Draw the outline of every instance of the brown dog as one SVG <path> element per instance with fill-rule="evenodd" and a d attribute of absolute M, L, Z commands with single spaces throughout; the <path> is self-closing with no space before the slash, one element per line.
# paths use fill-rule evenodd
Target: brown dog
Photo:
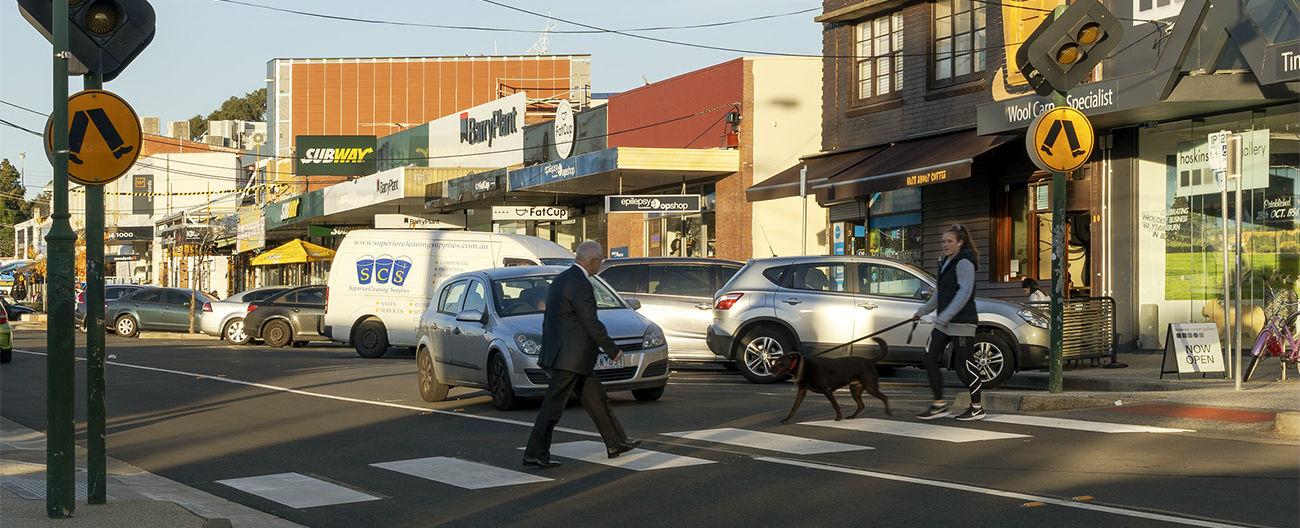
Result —
<path fill-rule="evenodd" d="M 787 353 L 777 360 L 774 375 L 779 376 L 793 372 L 798 390 L 794 404 L 788 416 L 783 419 L 781 423 L 788 423 L 801 404 L 807 391 L 812 390 L 825 395 L 830 401 L 835 411 L 837 421 L 842 420 L 841 409 L 834 395 L 835 391 L 848 385 L 852 396 L 857 405 L 857 409 L 849 418 L 855 418 L 862 412 L 865 406 L 861 397 L 864 390 L 884 403 L 886 413 L 892 417 L 887 398 L 879 389 L 878 376 L 872 363 L 865 358 L 857 357 L 826 358 L 812 357 L 805 358 L 801 353 Z"/>

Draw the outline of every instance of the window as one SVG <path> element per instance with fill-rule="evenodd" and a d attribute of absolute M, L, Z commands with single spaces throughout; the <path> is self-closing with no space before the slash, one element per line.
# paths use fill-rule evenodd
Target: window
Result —
<path fill-rule="evenodd" d="M 863 100 L 896 96 L 901 92 L 903 80 L 902 76 L 903 64 L 902 56 L 903 42 L 903 18 L 901 12 L 858 23 L 856 30 L 856 61 L 858 85 L 857 98 Z"/>
<path fill-rule="evenodd" d="M 846 268 L 845 264 L 807 264 L 795 267 L 790 288 L 801 290 L 829 292 L 846 292 L 845 284 Z"/>
<path fill-rule="evenodd" d="M 605 283 L 596 277 L 590 277 L 589 280 L 592 284 L 597 305 L 597 309 L 605 309 L 624 308 L 623 303 L 619 297 L 605 285 Z"/>
<path fill-rule="evenodd" d="M 696 297 L 711 297 L 715 290 L 712 286 L 711 270 L 709 266 L 693 265 L 653 265 L 648 267 L 647 293 L 651 294 Z"/>
<path fill-rule="evenodd" d="M 497 281 L 493 283 L 498 314 L 502 317 L 544 313 L 550 283 L 554 277 L 530 277 Z"/>
<path fill-rule="evenodd" d="M 108 301 L 120 299 L 135 290 L 124 288 L 107 288 L 105 294 L 105 300 Z"/>
<path fill-rule="evenodd" d="M 782 285 L 786 270 L 790 268 L 787 266 L 779 266 L 763 270 L 763 276 L 776 285 Z"/>
<path fill-rule="evenodd" d="M 325 303 L 323 288 L 313 288 L 301 290 L 294 294 L 290 302 L 297 304 L 312 305 L 324 305 Z"/>
<path fill-rule="evenodd" d="M 727 283 L 738 273 L 740 269 L 739 267 L 726 266 L 715 266 L 713 269 L 715 274 L 714 291 L 710 292 L 709 296 L 712 296 L 717 290 L 722 288 Z"/>
<path fill-rule="evenodd" d="M 981 78 L 986 62 L 986 7 L 977 0 L 934 0 L 934 27 L 933 80 L 938 84 L 953 84 Z"/>
<path fill-rule="evenodd" d="M 444 289 L 442 295 L 439 300 L 439 313 L 451 315 L 456 315 L 460 312 L 461 300 L 468 285 L 468 280 L 462 280 L 451 284 Z"/>
<path fill-rule="evenodd" d="M 861 264 L 858 269 L 859 293 L 882 296 L 909 299 L 922 299 L 922 292 L 929 286 L 923 280 L 909 272 L 896 267 L 878 264 Z"/>
<path fill-rule="evenodd" d="M 922 241 L 923 237 L 922 220 L 922 188 L 911 188 L 873 194 L 870 201 L 868 219 L 865 231 L 867 245 L 866 254 L 894 259 L 916 265 L 922 264 L 923 256 Z M 859 236 L 859 227 L 854 225 L 854 242 Z"/>
<path fill-rule="evenodd" d="M 463 302 L 460 311 L 474 310 L 482 312 L 486 310 L 486 293 L 482 282 L 478 281 L 473 281 Z"/>
<path fill-rule="evenodd" d="M 167 291 L 163 302 L 170 305 L 178 306 L 182 305 L 187 306 L 191 303 L 191 295 L 189 292 L 177 291 L 171 290 L 173 291 Z M 195 297 L 195 302 L 201 304 L 204 300 L 200 297 Z"/>
<path fill-rule="evenodd" d="M 507 257 L 503 259 L 503 267 L 530 266 L 538 265 L 538 263 L 532 260 L 523 258 L 517 258 Z"/>
<path fill-rule="evenodd" d="M 645 266 L 631 265 L 624 265 L 620 266 L 613 266 L 601 272 L 600 276 L 618 292 L 627 293 L 645 293 L 644 286 Z"/>
<path fill-rule="evenodd" d="M 131 300 L 137 302 L 143 302 L 154 303 L 161 302 L 162 294 L 162 290 L 145 290 L 134 296 Z"/>

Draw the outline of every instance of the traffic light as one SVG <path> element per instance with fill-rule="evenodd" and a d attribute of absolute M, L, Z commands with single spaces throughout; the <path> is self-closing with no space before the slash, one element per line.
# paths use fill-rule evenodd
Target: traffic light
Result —
<path fill-rule="evenodd" d="M 1104 5 L 1097 0 L 1077 0 L 1062 13 L 1043 22 L 1022 44 L 1016 55 L 1016 64 L 1035 91 L 1042 95 L 1047 95 L 1054 91 L 1065 92 L 1081 83 L 1097 64 L 1108 56 L 1120 43 L 1123 37 L 1123 27 Z"/>
<path fill-rule="evenodd" d="M 90 72 L 102 74 L 104 82 L 112 80 L 151 42 L 155 32 L 155 12 L 147 0 L 18 0 L 20 11 L 29 22 L 48 39 L 52 39 L 52 1 L 67 1 L 69 5 L 69 49 L 75 59 Z"/>

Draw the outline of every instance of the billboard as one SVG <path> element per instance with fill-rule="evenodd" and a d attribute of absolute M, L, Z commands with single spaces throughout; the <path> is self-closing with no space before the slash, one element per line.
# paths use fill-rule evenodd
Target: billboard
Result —
<path fill-rule="evenodd" d="M 377 169 L 376 136 L 297 136 L 296 141 L 295 169 L 296 175 L 324 175 L 363 176 L 375 173 Z"/>
<path fill-rule="evenodd" d="M 429 157 L 427 166 L 442 168 L 470 167 L 479 168 L 496 168 L 523 164 L 523 128 L 527 102 L 525 93 L 521 92 L 449 115 L 428 123 Z"/>

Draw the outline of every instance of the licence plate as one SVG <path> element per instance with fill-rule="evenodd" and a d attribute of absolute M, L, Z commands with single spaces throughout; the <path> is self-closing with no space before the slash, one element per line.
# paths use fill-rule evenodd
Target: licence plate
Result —
<path fill-rule="evenodd" d="M 600 370 L 623 368 L 624 366 L 624 362 L 628 359 L 626 354 L 621 355 L 618 360 L 611 359 L 608 355 L 600 354 L 597 358 L 595 369 Z"/>

